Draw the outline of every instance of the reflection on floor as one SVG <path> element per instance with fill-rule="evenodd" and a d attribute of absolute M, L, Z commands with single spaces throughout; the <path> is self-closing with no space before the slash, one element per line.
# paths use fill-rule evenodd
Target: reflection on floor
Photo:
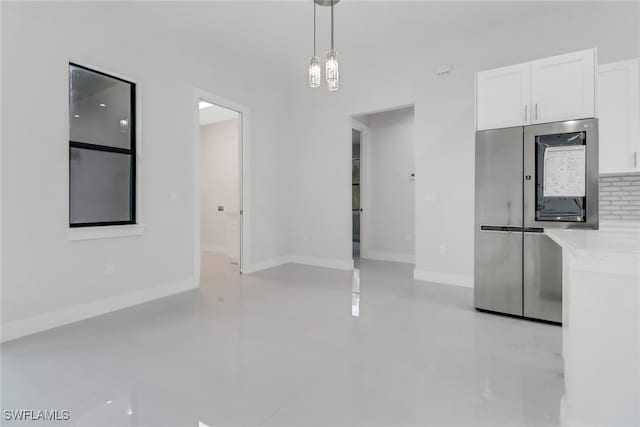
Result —
<path fill-rule="evenodd" d="M 215 254 L 204 254 L 201 289 L 11 342 L 2 346 L 2 409 L 69 409 L 71 421 L 37 425 L 76 426 L 197 426 L 199 421 L 210 426 L 248 425 L 384 426 L 419 425 L 496 426 L 557 425 L 563 383 L 560 353 L 561 331 L 559 327 L 474 312 L 471 289 L 412 281 L 410 265 L 361 260 L 357 293 L 354 273 L 290 264 L 241 278 L 227 261 Z M 354 316 L 354 297 L 359 305 Z"/>
<path fill-rule="evenodd" d="M 352 256 L 354 263 L 354 268 L 359 268 L 360 262 L 360 255 L 361 257 L 360 248 L 360 242 L 358 241 L 353 241 L 352 244 Z"/>

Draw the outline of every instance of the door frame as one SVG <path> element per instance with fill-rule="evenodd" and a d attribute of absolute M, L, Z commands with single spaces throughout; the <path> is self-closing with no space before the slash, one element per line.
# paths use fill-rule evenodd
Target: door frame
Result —
<path fill-rule="evenodd" d="M 369 131 L 368 126 L 355 118 L 351 117 L 351 125 L 349 134 L 350 138 L 350 144 L 352 147 L 352 130 L 356 130 L 360 132 L 360 206 L 361 210 L 360 215 L 360 258 L 367 258 L 367 253 L 365 243 L 366 241 L 365 235 L 366 225 L 366 215 L 364 215 L 366 208 L 366 168 L 367 140 Z M 353 216 L 351 216 L 351 239 L 350 239 L 352 251 L 352 261 L 356 262 L 353 258 Z M 352 174 L 350 174 L 351 184 L 352 186 Z M 350 202 L 352 203 L 352 198 L 350 198 Z M 351 211 L 353 210 L 351 206 Z"/>
<path fill-rule="evenodd" d="M 194 244 L 193 248 L 194 252 L 194 277 L 199 285 L 201 262 L 200 209 L 201 205 L 200 194 L 200 161 L 201 157 L 200 140 L 199 101 L 203 100 L 224 108 L 239 112 L 239 172 L 240 240 L 239 267 L 241 275 L 250 264 L 250 212 L 249 207 L 250 185 L 249 166 L 250 140 L 249 135 L 250 111 L 248 107 L 198 88 L 194 88 L 192 100 L 192 125 L 193 163 L 194 213 L 193 236 Z"/>

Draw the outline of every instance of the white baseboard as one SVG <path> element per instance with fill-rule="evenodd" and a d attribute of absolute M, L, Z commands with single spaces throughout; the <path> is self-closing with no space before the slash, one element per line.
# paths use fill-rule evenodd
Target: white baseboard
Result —
<path fill-rule="evenodd" d="M 368 250 L 362 254 L 361 258 L 374 260 L 396 262 L 413 264 L 415 261 L 415 256 L 411 254 L 392 253 L 388 252 L 376 251 L 372 250 Z"/>
<path fill-rule="evenodd" d="M 243 267 L 243 274 L 249 274 L 257 272 L 263 270 L 279 266 L 285 264 L 289 262 L 286 256 L 282 256 L 284 257 L 279 257 L 257 262 Z"/>
<path fill-rule="evenodd" d="M 431 282 L 473 288 L 473 277 L 471 276 L 429 271 L 414 269 L 414 278 L 415 280 Z"/>
<path fill-rule="evenodd" d="M 316 257 L 311 257 L 295 255 L 288 255 L 288 262 L 293 263 L 321 267 L 336 269 L 341 270 L 351 270 L 354 268 L 352 259 L 346 260 L 326 258 Z"/>
<path fill-rule="evenodd" d="M 228 255 L 228 250 L 226 247 L 222 246 L 214 245 L 205 244 L 201 245 L 201 251 L 206 252 L 210 252 L 219 253 L 223 254 Z"/>
<path fill-rule="evenodd" d="M 353 269 L 353 261 L 318 257 L 311 257 L 295 255 L 286 255 L 284 256 L 270 259 L 251 264 L 243 269 L 243 274 L 248 274 L 290 263 L 300 264 L 320 267 L 344 270 L 349 270 Z"/>
<path fill-rule="evenodd" d="M 68 307 L 27 318 L 7 322 L 1 326 L 0 342 L 4 342 L 93 317 L 130 307 L 161 298 L 198 288 L 198 283 L 194 278 L 182 281 L 154 287 L 135 292 Z"/>

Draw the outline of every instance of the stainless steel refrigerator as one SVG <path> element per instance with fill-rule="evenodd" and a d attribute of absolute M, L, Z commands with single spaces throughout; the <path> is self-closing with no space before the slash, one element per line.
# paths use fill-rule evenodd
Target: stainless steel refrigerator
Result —
<path fill-rule="evenodd" d="M 598 228 L 598 124 L 596 119 L 587 119 L 476 132 L 475 197 L 475 305 L 477 309 L 558 323 L 562 322 L 562 255 L 560 247 L 544 234 L 544 228 Z"/>

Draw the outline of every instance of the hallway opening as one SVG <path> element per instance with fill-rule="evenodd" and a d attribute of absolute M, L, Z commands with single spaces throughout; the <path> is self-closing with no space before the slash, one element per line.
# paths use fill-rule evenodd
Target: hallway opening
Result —
<path fill-rule="evenodd" d="M 235 266 L 235 270 L 240 271 L 241 253 L 241 163 L 242 159 L 241 126 L 241 115 L 236 111 L 215 104 L 204 99 L 198 100 L 200 148 L 199 166 L 200 176 L 200 245 L 203 268 L 206 261 L 211 253 L 217 254 Z"/>
<path fill-rule="evenodd" d="M 415 234 L 414 111 L 414 106 L 405 106 L 391 109 L 352 116 L 352 222 L 353 260 L 357 267 L 359 258 L 406 263 L 415 263 Z"/>

